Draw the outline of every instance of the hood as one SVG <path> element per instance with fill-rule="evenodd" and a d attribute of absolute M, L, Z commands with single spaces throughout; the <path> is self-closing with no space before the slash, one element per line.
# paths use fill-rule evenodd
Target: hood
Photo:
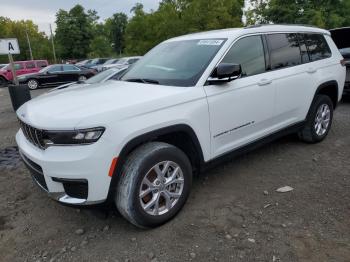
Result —
<path fill-rule="evenodd" d="M 345 28 L 334 29 L 330 30 L 332 38 L 339 50 L 340 49 L 349 48 L 350 46 L 350 36 L 349 38 L 350 31 L 350 27 L 343 27 Z"/>
<path fill-rule="evenodd" d="M 96 126 L 107 126 L 109 121 L 116 121 L 120 119 L 131 117 L 135 115 L 142 114 L 162 108 L 170 106 L 172 104 L 184 102 L 184 92 L 189 88 L 183 87 L 175 87 L 140 83 L 119 81 L 108 81 L 103 83 L 86 86 L 75 85 L 65 89 L 49 92 L 27 102 L 18 109 L 17 114 L 23 121 L 35 127 L 42 129 L 57 130 L 77 128 L 86 128 Z M 89 123 L 87 127 L 84 123 Z"/>

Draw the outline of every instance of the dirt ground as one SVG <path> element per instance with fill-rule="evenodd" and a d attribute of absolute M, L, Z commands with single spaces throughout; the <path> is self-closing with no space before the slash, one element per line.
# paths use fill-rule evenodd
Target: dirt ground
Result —
<path fill-rule="evenodd" d="M 350 261 L 350 102 L 343 102 L 336 111 L 332 129 L 328 137 L 324 142 L 314 145 L 310 145 L 299 142 L 294 136 L 284 138 L 250 153 L 222 164 L 194 179 L 193 188 L 189 200 L 177 217 L 163 226 L 152 230 L 139 230 L 127 222 L 113 208 L 105 218 L 97 211 L 65 207 L 51 200 L 33 184 L 28 172 L 22 164 L 12 167 L 0 167 L 0 261 L 179 261 L 337 261 Z M 14 136 L 18 127 L 15 116 L 11 109 L 7 89 L 0 89 L 0 150 L 15 145 Z M 287 185 L 293 187 L 293 191 L 286 193 L 277 193 L 276 189 Z M 44 91 L 39 89 L 34 95 Z"/>

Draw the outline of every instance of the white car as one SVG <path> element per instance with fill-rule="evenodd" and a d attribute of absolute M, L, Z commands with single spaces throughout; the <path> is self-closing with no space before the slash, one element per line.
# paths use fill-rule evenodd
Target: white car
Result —
<path fill-rule="evenodd" d="M 102 66 L 102 70 L 106 70 L 112 68 L 123 68 L 127 66 L 127 67 L 137 62 L 141 57 L 142 56 L 135 56 L 131 57 L 126 57 L 118 59 L 118 61 L 116 63 L 105 65 Z"/>
<path fill-rule="evenodd" d="M 269 25 L 237 29 L 220 30 L 186 35 L 168 40 L 158 45 L 122 76 L 121 81 L 109 81 L 99 86 L 93 85 L 83 88 L 61 90 L 33 99 L 22 106 L 17 112 L 21 127 L 16 136 L 20 153 L 38 185 L 52 197 L 61 203 L 75 205 L 90 205 L 104 202 L 108 200 L 114 201 L 121 214 L 134 225 L 141 227 L 154 227 L 166 222 L 177 214 L 185 203 L 190 191 L 193 173 L 197 173 L 228 154 L 235 155 L 289 133 L 298 133 L 301 140 L 310 143 L 320 142 L 327 136 L 332 124 L 333 113 L 342 95 L 346 72 L 341 56 L 328 31 L 311 27 Z"/>

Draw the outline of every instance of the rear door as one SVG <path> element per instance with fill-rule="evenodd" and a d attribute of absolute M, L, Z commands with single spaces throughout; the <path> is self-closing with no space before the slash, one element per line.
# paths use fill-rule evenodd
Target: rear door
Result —
<path fill-rule="evenodd" d="M 265 59 L 266 53 L 262 36 L 260 35 L 243 36 L 235 42 L 221 62 L 240 64 L 242 68 L 242 77 L 227 83 L 221 84 L 208 85 L 204 87 L 207 95 L 210 116 L 211 140 L 212 156 L 216 157 L 246 144 L 264 136 L 271 132 L 274 109 L 275 97 L 275 88 L 272 84 L 269 73 L 266 72 L 266 63 Z"/>
<path fill-rule="evenodd" d="M 280 129 L 292 125 L 305 119 L 307 111 L 315 89 L 313 74 L 316 72 L 309 63 L 309 57 L 305 43 L 299 34 L 291 33 L 276 33 L 266 35 L 267 45 L 269 50 L 270 62 L 269 68 L 271 73 L 272 79 L 276 92 L 276 97 L 274 123 L 277 129 Z"/>
<path fill-rule="evenodd" d="M 26 73 L 32 73 L 37 72 L 35 62 L 33 61 L 28 61 L 24 63 L 25 65 Z"/>

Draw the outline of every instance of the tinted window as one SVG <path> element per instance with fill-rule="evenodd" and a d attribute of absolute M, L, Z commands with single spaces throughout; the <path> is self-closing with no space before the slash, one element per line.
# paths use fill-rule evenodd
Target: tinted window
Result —
<path fill-rule="evenodd" d="M 272 34 L 267 36 L 267 40 L 268 46 L 270 53 L 271 70 L 287 67 L 294 66 L 301 64 L 301 58 L 298 40 L 297 38 L 297 34 Z"/>
<path fill-rule="evenodd" d="M 47 65 L 48 64 L 44 61 L 38 61 L 36 62 L 37 66 L 37 67 L 42 68 L 46 67 Z"/>
<path fill-rule="evenodd" d="M 331 57 L 331 52 L 329 47 L 323 35 L 317 34 L 305 34 L 304 36 L 309 53 L 310 59 L 311 61 L 315 61 Z"/>
<path fill-rule="evenodd" d="M 63 65 L 63 71 L 80 71 L 80 69 L 73 65 Z"/>
<path fill-rule="evenodd" d="M 26 68 L 29 69 L 35 68 L 35 63 L 33 62 L 26 62 Z"/>
<path fill-rule="evenodd" d="M 235 43 L 226 55 L 222 61 L 222 62 L 227 63 L 231 63 L 240 64 L 242 68 L 242 76 L 249 76 L 265 72 L 265 63 L 264 50 L 262 41 L 261 36 L 250 36 L 239 40 Z"/>
<path fill-rule="evenodd" d="M 306 63 L 311 61 L 310 60 L 308 52 L 305 41 L 304 35 L 302 34 L 298 34 L 298 38 L 299 42 L 301 55 L 302 63 Z"/>

